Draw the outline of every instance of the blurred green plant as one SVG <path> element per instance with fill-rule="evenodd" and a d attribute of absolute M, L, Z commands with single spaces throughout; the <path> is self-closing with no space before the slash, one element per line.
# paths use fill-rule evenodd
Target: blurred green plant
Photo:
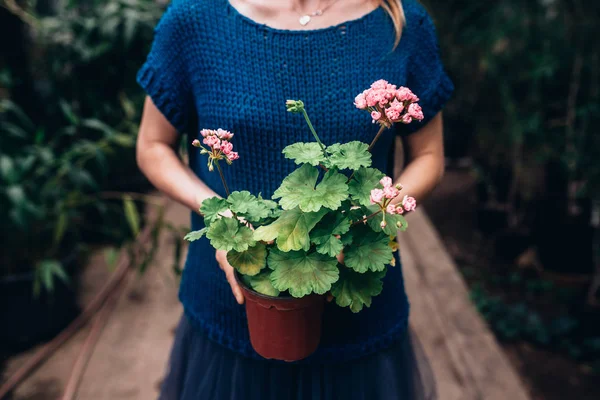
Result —
<path fill-rule="evenodd" d="M 600 198 L 600 140 L 597 132 L 600 121 L 600 48 L 596 44 L 600 29 L 597 18 L 600 12 L 600 3 L 580 0 L 546 0 L 534 1 L 512 0 L 499 2 L 422 0 L 435 18 L 446 66 L 455 82 L 457 90 L 445 113 L 449 124 L 455 123 L 462 132 L 449 130 L 448 135 L 472 134 L 475 159 L 478 164 L 477 174 L 487 187 L 488 201 L 508 204 L 521 223 L 526 213 L 526 202 L 540 196 L 546 196 L 548 190 L 561 190 L 568 194 L 568 187 L 556 187 L 563 184 L 555 180 L 555 188 L 545 187 L 539 173 L 547 162 L 556 162 L 567 178 L 566 186 L 578 187 L 571 197 Z M 496 176 L 503 170 L 509 170 L 510 177 L 508 185 Z"/>
<path fill-rule="evenodd" d="M 67 274 L 61 261 L 70 253 L 75 251 L 83 230 L 94 229 L 93 225 L 85 222 L 85 212 L 92 206 L 102 211 L 113 205 L 96 198 L 101 188 L 99 182 L 108 172 L 109 165 L 106 161 L 115 150 L 124 146 L 133 147 L 133 138 L 102 126 L 98 126 L 99 121 L 78 119 L 77 124 L 71 125 L 50 134 L 35 125 L 18 106 L 8 100 L 0 100 L 0 203 L 2 227 L 0 234 L 1 251 L 0 262 L 2 275 L 23 272 L 35 268 L 36 289 L 39 293 L 40 283 L 47 289 L 52 289 L 52 276 L 67 280 Z M 94 141 L 86 139 L 85 132 L 101 130 L 102 136 Z M 76 139 L 72 138 L 76 131 L 83 134 Z"/>
<path fill-rule="evenodd" d="M 600 362 L 600 337 L 585 335 L 580 328 L 581 320 L 575 316 L 568 313 L 562 313 L 552 317 L 544 316 L 533 306 L 524 302 L 509 302 L 503 296 L 490 294 L 484 285 L 476 284 L 471 287 L 470 296 L 472 301 L 500 340 L 509 341 L 526 340 L 544 348 L 550 348 L 561 351 L 566 355 L 578 361 L 587 362 L 593 365 Z"/>
<path fill-rule="evenodd" d="M 164 8 L 153 0 L 59 1 L 3 2 L 2 6 L 14 15 L 1 15 L 4 21 L 15 17 L 22 22 L 17 29 L 9 33 L 26 47 L 26 57 L 19 58 L 20 64 L 16 64 L 10 59 L 0 59 L 0 216 L 3 228 L 0 238 L 0 276 L 30 272 L 35 278 L 34 288 L 37 293 L 43 288 L 51 291 L 55 278 L 67 281 L 73 271 L 67 271 L 63 261 L 91 240 L 118 243 L 138 233 L 142 220 L 139 215 L 140 205 L 149 201 L 146 197 L 125 197 L 114 190 L 132 190 L 131 183 L 143 177 L 136 167 L 134 146 L 144 95 L 134 79 L 137 71 L 147 55 L 153 36 L 154 28 Z M 140 264 L 148 265 L 149 259 Z"/>

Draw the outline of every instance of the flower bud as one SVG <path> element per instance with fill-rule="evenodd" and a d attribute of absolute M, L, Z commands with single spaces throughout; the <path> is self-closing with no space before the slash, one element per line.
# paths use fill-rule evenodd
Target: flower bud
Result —
<path fill-rule="evenodd" d="M 192 146 L 196 147 L 200 147 L 201 145 L 200 141 L 198 139 L 194 139 L 192 142 Z"/>
<path fill-rule="evenodd" d="M 384 228 L 388 225 L 387 224 L 385 220 L 383 220 L 380 225 L 382 227 L 380 228 Z"/>
<path fill-rule="evenodd" d="M 304 103 L 300 100 L 287 100 L 286 103 L 286 107 L 288 112 L 297 113 L 301 113 L 304 109 Z"/>
<path fill-rule="evenodd" d="M 400 229 L 400 227 L 401 229 L 403 225 L 401 221 L 399 221 L 396 223 L 396 227 Z"/>
<path fill-rule="evenodd" d="M 403 186 L 399 183 L 395 185 L 396 189 L 400 191 L 401 190 L 403 189 Z"/>

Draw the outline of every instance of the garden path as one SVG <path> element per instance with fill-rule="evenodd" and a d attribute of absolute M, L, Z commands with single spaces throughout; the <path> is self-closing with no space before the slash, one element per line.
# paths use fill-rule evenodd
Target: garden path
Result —
<path fill-rule="evenodd" d="M 492 334 L 468 299 L 467 289 L 454 263 L 448 254 L 423 209 L 409 216 L 410 229 L 399 237 L 404 271 L 412 310 L 411 323 L 431 362 L 438 385 L 439 400 L 528 400 L 529 396 Z M 94 350 L 80 385 L 77 398 L 84 400 L 118 400 L 133 399 L 146 400 L 156 398 L 181 310 L 177 297 L 177 282 L 172 273 L 172 244 L 163 236 L 156 261 L 144 276 L 131 278 Z M 13 400 L 53 400 L 59 398 L 79 350 L 87 335 L 89 326 L 73 338 L 17 389 Z M 82 304 L 86 304 L 98 290 L 109 274 L 100 252 L 95 256 L 84 274 Z M 184 226 L 188 220 L 187 210 L 170 203 L 167 216 L 173 223 Z M 8 362 L 5 374 L 9 374 L 31 356 L 31 351 L 14 358 Z"/>

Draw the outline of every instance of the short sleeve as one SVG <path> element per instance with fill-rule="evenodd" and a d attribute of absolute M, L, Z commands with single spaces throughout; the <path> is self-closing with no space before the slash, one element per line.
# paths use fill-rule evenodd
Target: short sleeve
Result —
<path fill-rule="evenodd" d="M 181 133 L 187 131 L 193 100 L 187 70 L 185 52 L 184 27 L 175 5 L 171 4 L 166 10 L 154 31 L 154 37 L 151 49 L 146 61 L 137 74 L 137 81 L 152 99 L 155 105 L 172 125 Z"/>
<path fill-rule="evenodd" d="M 423 10 L 417 19 L 407 22 L 416 25 L 407 27 L 410 31 L 411 53 L 407 70 L 407 85 L 420 99 L 419 103 L 423 109 L 424 117 L 423 121 L 400 126 L 399 133 L 404 135 L 412 133 L 420 129 L 439 113 L 454 91 L 454 86 L 444 69 L 441 59 L 436 30 L 431 17 Z"/>

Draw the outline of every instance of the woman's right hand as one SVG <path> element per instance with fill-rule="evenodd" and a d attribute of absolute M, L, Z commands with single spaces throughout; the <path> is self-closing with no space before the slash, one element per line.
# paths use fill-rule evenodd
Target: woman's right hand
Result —
<path fill-rule="evenodd" d="M 235 278 L 234 274 L 234 270 L 227 260 L 227 252 L 220 250 L 216 250 L 215 256 L 218 263 L 220 267 L 226 275 L 226 278 L 231 287 L 232 292 L 238 304 L 244 304 L 244 297 L 241 289 Z"/>

